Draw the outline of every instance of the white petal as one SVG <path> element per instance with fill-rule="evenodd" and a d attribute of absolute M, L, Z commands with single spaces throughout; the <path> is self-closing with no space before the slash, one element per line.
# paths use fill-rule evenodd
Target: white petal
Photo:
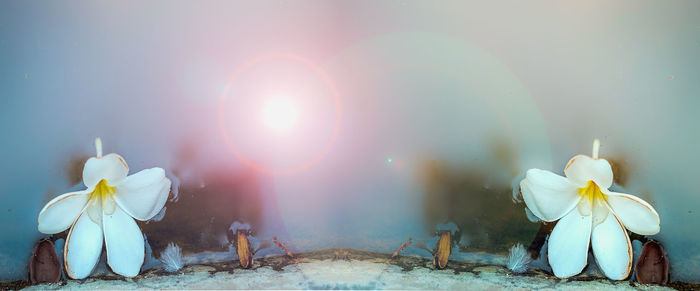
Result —
<path fill-rule="evenodd" d="M 102 204 L 101 199 L 98 195 L 98 197 L 92 198 L 87 204 L 85 211 L 89 218 L 96 224 L 101 226 L 102 224 Z"/>
<path fill-rule="evenodd" d="M 557 277 L 564 278 L 579 274 L 587 264 L 587 259 L 590 239 L 591 227 L 591 215 L 583 216 L 575 208 L 558 221 L 550 236 L 548 243 L 548 259 L 554 273 Z"/>
<path fill-rule="evenodd" d="M 610 211 L 608 207 L 602 199 L 596 199 L 592 204 L 592 227 L 594 228 L 600 224 L 606 221 L 610 213 Z"/>
<path fill-rule="evenodd" d="M 96 157 L 89 158 L 85 165 L 83 171 L 83 183 L 89 188 L 91 188 L 98 184 L 99 180 L 106 179 L 108 183 L 111 187 L 117 185 L 126 178 L 129 170 L 127 165 L 123 158 L 117 154 L 111 153 L 100 158 Z"/>
<path fill-rule="evenodd" d="M 140 220 L 148 220 L 157 214 L 162 208 L 167 200 L 170 191 L 171 181 L 165 177 L 165 173 L 163 169 L 159 168 L 151 168 L 137 173 L 126 178 L 122 184 L 117 187 L 117 192 L 114 199 L 124 211 L 133 217 Z"/>
<path fill-rule="evenodd" d="M 79 217 L 67 236 L 64 251 L 64 261 L 66 274 L 73 279 L 82 279 L 89 276 L 97 263 L 102 252 L 103 234 L 101 225 L 95 224 L 84 211 Z"/>
<path fill-rule="evenodd" d="M 632 266 L 632 250 L 630 241 L 628 236 L 621 224 L 615 216 L 611 214 L 606 217 L 604 221 L 594 228 L 591 235 L 591 240 L 592 248 L 597 264 L 603 273 L 609 278 L 615 280 L 622 280 L 628 277 Z"/>
<path fill-rule="evenodd" d="M 587 198 L 585 199 L 582 198 L 577 205 L 577 211 L 583 216 L 587 216 L 592 215 L 593 211 L 593 206 L 590 199 Z"/>
<path fill-rule="evenodd" d="M 571 182 L 575 184 L 579 187 L 585 187 L 588 181 L 593 181 L 602 189 L 607 189 L 612 185 L 613 179 L 612 169 L 608 161 L 604 159 L 594 159 L 588 156 L 582 155 L 577 155 L 570 160 L 565 169 L 565 175 L 569 178 Z"/>
<path fill-rule="evenodd" d="M 48 234 L 55 234 L 66 230 L 74 223 L 84 208 L 88 200 L 88 190 L 62 194 L 48 202 L 40 212 L 38 218 L 38 230 L 43 233 Z"/>
<path fill-rule="evenodd" d="M 573 209 L 579 201 L 578 189 L 564 177 L 555 174 L 551 172 L 538 169 L 531 169 L 527 171 L 526 176 L 520 183 L 523 198 L 528 208 L 537 216 L 542 220 L 550 222 L 559 219 Z"/>
<path fill-rule="evenodd" d="M 142 233 L 135 221 L 118 206 L 112 215 L 107 215 L 103 216 L 103 221 L 105 236 L 105 242 L 107 253 L 107 263 L 115 273 L 128 277 L 132 277 L 138 275 L 144 260 L 145 255 L 144 240 Z"/>
<path fill-rule="evenodd" d="M 102 214 L 107 215 L 112 215 L 115 211 L 117 207 L 117 205 L 113 197 L 107 196 L 102 202 L 102 211 L 101 216 Z"/>
<path fill-rule="evenodd" d="M 609 196 L 606 197 L 612 210 L 626 228 L 635 233 L 646 235 L 652 235 L 657 234 L 660 230 L 660 217 L 653 207 L 643 200 L 635 196 L 627 194 L 606 191 L 602 191 Z"/>

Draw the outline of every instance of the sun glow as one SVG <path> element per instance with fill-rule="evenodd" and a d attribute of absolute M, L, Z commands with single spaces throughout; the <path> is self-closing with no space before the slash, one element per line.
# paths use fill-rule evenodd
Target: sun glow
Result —
<path fill-rule="evenodd" d="M 282 132 L 288 131 L 296 125 L 298 118 L 298 113 L 295 104 L 288 98 L 276 97 L 268 100 L 264 103 L 262 111 L 262 121 L 267 127 L 275 131 Z"/>
<path fill-rule="evenodd" d="M 227 147 L 238 160 L 253 169 L 263 173 L 278 175 L 292 174 L 308 169 L 323 159 L 333 146 L 339 131 L 342 112 L 339 93 L 328 74 L 319 66 L 307 59 L 294 55 L 281 53 L 256 56 L 234 70 L 221 96 L 218 108 L 219 126 Z"/>

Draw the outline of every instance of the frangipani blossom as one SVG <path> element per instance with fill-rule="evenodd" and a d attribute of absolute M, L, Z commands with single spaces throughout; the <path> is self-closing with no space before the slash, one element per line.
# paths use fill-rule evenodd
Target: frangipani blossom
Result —
<path fill-rule="evenodd" d="M 599 141 L 595 140 L 593 148 L 593 156 L 577 155 L 571 159 L 564 170 L 566 177 L 559 176 L 551 172 L 538 169 L 527 170 L 526 178 L 521 181 L 520 186 L 525 203 L 534 215 L 547 222 L 558 221 L 550 236 L 548 243 L 548 260 L 556 277 L 569 277 L 580 273 L 586 265 L 589 247 L 591 247 L 598 266 L 609 279 L 620 280 L 627 278 L 632 266 L 632 248 L 626 229 L 642 235 L 652 235 L 660 232 L 660 218 L 652 206 L 638 197 L 628 194 L 613 192 L 607 189 L 613 184 L 613 173 L 608 160 L 598 158 Z"/>
<path fill-rule="evenodd" d="M 102 252 L 102 245 L 104 240 L 107 256 L 107 263 L 115 273 L 129 277 L 138 275 L 145 257 L 144 239 L 140 229 L 133 218 L 144 221 L 156 215 L 164 205 L 169 195 L 171 183 L 161 168 L 150 168 L 127 177 L 129 169 L 122 157 L 114 153 L 103 156 L 99 137 L 96 141 L 97 156 L 89 159 L 85 164 L 83 171 L 83 180 L 87 190 L 63 194 L 47 203 L 38 215 L 38 228 L 40 232 L 48 234 L 58 233 L 70 228 L 64 247 L 64 261 L 66 274 L 71 278 L 80 279 L 89 276 L 99 259 Z"/>

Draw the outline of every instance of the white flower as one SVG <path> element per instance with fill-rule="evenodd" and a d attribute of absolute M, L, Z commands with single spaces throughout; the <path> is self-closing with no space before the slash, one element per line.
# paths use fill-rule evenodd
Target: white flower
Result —
<path fill-rule="evenodd" d="M 128 277 L 137 276 L 144 261 L 144 240 L 141 231 L 133 218 L 144 221 L 156 215 L 164 205 L 168 197 L 171 183 L 161 168 L 147 169 L 127 177 L 129 169 L 122 157 L 116 154 L 102 155 L 101 142 L 99 138 L 96 140 L 97 156 L 89 159 L 85 164 L 83 171 L 83 180 L 87 190 L 69 193 L 58 196 L 45 205 L 38 217 L 38 228 L 40 232 L 48 234 L 58 233 L 70 228 L 65 244 L 64 253 L 65 271 L 68 276 L 75 279 L 81 279 L 89 276 L 98 261 L 102 251 L 103 237 L 105 244 L 108 264 L 115 273 Z"/>
<path fill-rule="evenodd" d="M 625 228 L 633 232 L 644 235 L 652 235 L 660 232 L 660 219 L 653 207 L 636 196 L 613 192 L 607 189 L 613 184 L 613 173 L 608 160 L 598 158 L 599 140 L 594 140 L 593 157 L 579 155 L 572 158 L 564 170 L 566 178 L 550 172 L 538 169 L 530 169 L 520 184 L 524 200 L 527 206 L 537 217 L 548 222 L 559 220 L 549 237 L 548 258 L 554 273 L 557 277 L 569 277 L 580 273 L 586 265 L 590 244 L 598 266 L 609 279 L 620 280 L 628 277 L 632 264 L 632 250 L 629 238 Z"/>

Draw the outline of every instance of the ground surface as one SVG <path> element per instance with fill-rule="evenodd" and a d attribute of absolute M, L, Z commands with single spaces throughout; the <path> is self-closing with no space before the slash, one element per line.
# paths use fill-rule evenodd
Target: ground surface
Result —
<path fill-rule="evenodd" d="M 54 284 L 23 286 L 19 281 L 12 285 L 4 285 L 3 288 L 17 288 L 26 287 L 26 290 L 71 289 L 438 289 L 461 290 L 527 290 L 531 289 L 546 290 L 672 290 L 668 287 L 641 285 L 625 281 L 617 282 L 598 278 L 582 277 L 566 280 L 558 279 L 545 273 L 533 272 L 521 275 L 514 275 L 504 267 L 481 264 L 451 262 L 446 270 L 435 270 L 430 260 L 413 257 L 400 257 L 392 260 L 388 255 L 361 251 L 349 250 L 346 258 L 343 250 L 325 250 L 297 255 L 294 259 L 281 256 L 264 258 L 256 261 L 252 269 L 241 269 L 238 262 L 214 263 L 188 266 L 176 273 L 166 273 L 161 270 L 148 271 L 134 278 L 124 278 L 112 276 L 101 276 L 84 280 L 69 280 Z M 688 285 L 674 284 L 674 288 L 687 289 L 700 288 L 700 285 Z"/>

